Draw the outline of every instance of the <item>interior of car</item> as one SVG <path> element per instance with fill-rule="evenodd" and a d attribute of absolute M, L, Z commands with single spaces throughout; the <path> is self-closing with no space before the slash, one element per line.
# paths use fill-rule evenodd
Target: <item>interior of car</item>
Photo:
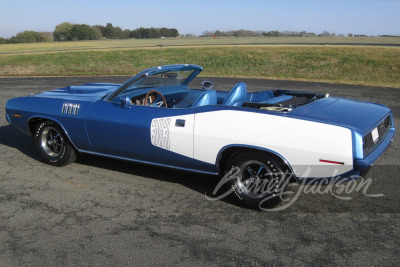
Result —
<path fill-rule="evenodd" d="M 187 86 L 179 85 L 165 86 L 161 87 L 137 89 L 124 94 L 120 97 L 126 98 L 127 96 L 130 100 L 125 102 L 131 105 L 141 105 L 166 108 L 195 108 L 203 106 L 216 105 L 220 105 L 253 108 L 276 111 L 288 111 L 299 106 L 316 100 L 325 96 L 309 93 L 305 93 L 283 90 L 271 90 L 256 92 L 247 92 L 247 85 L 241 81 L 233 87 L 229 92 L 212 90 L 212 83 L 208 88 L 196 89 L 191 89 Z"/>

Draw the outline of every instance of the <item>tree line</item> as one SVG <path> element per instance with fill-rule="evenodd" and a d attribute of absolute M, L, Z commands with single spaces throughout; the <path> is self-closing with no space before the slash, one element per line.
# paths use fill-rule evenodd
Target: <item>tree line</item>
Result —
<path fill-rule="evenodd" d="M 204 31 L 200 37 L 305 37 L 328 36 L 335 36 L 335 33 L 329 33 L 327 30 L 319 34 L 314 33 L 310 32 L 302 31 L 296 32 L 298 31 L 255 31 L 240 29 L 242 30 L 230 31 L 220 31 L 218 30 L 214 32 L 210 31 Z"/>
<path fill-rule="evenodd" d="M 137 39 L 154 38 L 168 38 L 181 36 L 178 30 L 173 28 L 145 28 L 141 27 L 134 30 L 124 29 L 124 30 L 119 27 L 114 27 L 112 23 L 108 23 L 104 26 L 100 25 L 91 26 L 86 24 L 73 24 L 68 22 L 64 22 L 56 26 L 54 32 L 44 32 L 26 31 L 18 33 L 17 35 L 7 39 L 0 37 L 0 44 L 9 43 L 23 43 L 40 42 L 63 41 L 93 40 L 108 39 L 126 39 L 133 38 Z M 336 36 L 335 33 L 331 33 L 326 30 L 319 34 L 305 31 L 254 31 L 241 29 L 232 31 L 205 31 L 198 37 L 286 37 L 301 37 Z M 358 35 L 349 33 L 347 37 L 367 37 L 367 35 Z M 183 37 L 196 37 L 196 35 L 188 33 Z M 400 37 L 395 35 L 382 35 L 379 37 Z"/>
<path fill-rule="evenodd" d="M 106 26 L 98 25 L 91 26 L 84 24 L 73 24 L 65 22 L 56 26 L 55 30 L 53 33 L 54 41 L 65 41 L 88 40 L 97 40 L 105 38 L 108 39 L 124 39 L 135 38 L 139 39 L 148 38 L 159 38 L 163 37 L 168 38 L 175 37 L 179 36 L 179 32 L 175 29 L 164 28 L 143 28 L 143 27 L 133 30 L 126 29 L 124 30 L 119 27 L 114 27 L 111 23 L 107 23 Z"/>
<path fill-rule="evenodd" d="M 343 35 L 336 35 L 335 33 L 331 33 L 327 31 L 324 31 L 320 33 L 316 33 L 304 31 L 276 31 L 278 30 L 272 31 L 255 31 L 240 29 L 242 30 L 228 31 L 222 31 L 218 30 L 216 31 L 204 31 L 200 37 L 259 37 L 312 37 L 345 36 Z M 353 34 L 350 33 L 346 36 L 351 37 L 368 37 L 367 35 L 363 35 Z M 380 35 L 377 37 L 400 37 L 395 35 Z"/>
<path fill-rule="evenodd" d="M 5 38 L 0 38 L 0 44 L 9 43 L 23 43 L 40 42 L 63 41 L 93 40 L 108 39 L 125 39 L 134 38 L 138 39 L 151 38 L 160 38 L 164 37 L 166 38 L 177 37 L 180 35 L 177 29 L 171 28 L 145 28 L 141 27 L 134 30 L 125 29 L 125 31 L 119 27 L 114 27 L 112 23 L 108 23 L 104 26 L 98 25 L 91 26 L 86 24 L 73 24 L 68 22 L 64 22 L 56 26 L 54 32 L 44 32 L 26 31 L 18 33 L 17 35 L 7 39 Z"/>
<path fill-rule="evenodd" d="M 7 39 L 5 38 L 1 38 L 0 36 L 0 44 L 11 43 L 22 43 L 43 42 L 48 42 L 53 41 L 52 33 L 50 32 L 41 32 L 29 31 L 25 31 L 17 34 L 17 35 Z"/>

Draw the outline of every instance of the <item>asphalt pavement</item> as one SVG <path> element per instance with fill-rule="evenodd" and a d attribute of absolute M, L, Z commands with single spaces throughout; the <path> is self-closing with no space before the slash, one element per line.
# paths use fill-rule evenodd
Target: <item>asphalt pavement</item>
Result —
<path fill-rule="evenodd" d="M 7 124 L 5 117 L 0 116 L 0 266 L 87 266 L 167 265 L 192 266 L 251 265 L 255 266 L 278 265 L 302 266 L 307 265 L 400 266 L 400 198 L 398 182 L 400 173 L 400 143 L 397 132 L 394 141 L 365 178 L 366 184 L 357 191 L 348 187 L 314 190 L 302 190 L 291 206 L 279 211 L 256 211 L 236 206 L 226 199 L 211 201 L 213 191 L 220 179 L 216 177 L 182 172 L 93 156 L 81 155 L 76 163 L 60 168 L 50 166 L 41 162 L 32 140 Z M 285 81 L 245 79 L 203 78 L 194 80 L 193 87 L 200 87 L 202 80 L 212 80 L 217 90 L 230 90 L 238 81 L 246 81 L 251 92 L 271 88 L 308 91 L 375 102 L 386 105 L 392 109 L 396 128 L 400 130 L 400 89 L 333 84 Z M 90 82 L 124 82 L 128 77 L 63 77 L 57 78 L 0 78 L 0 110 L 4 111 L 6 101 L 11 98 L 69 85 L 75 85 Z M 293 192 L 298 192 L 300 186 L 292 185 Z"/>

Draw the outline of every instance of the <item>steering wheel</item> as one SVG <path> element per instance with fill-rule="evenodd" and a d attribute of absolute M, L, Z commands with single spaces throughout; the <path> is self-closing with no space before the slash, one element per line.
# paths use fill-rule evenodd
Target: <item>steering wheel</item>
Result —
<path fill-rule="evenodd" d="M 146 94 L 143 104 L 144 106 L 147 105 L 148 99 L 150 94 L 153 93 L 159 94 L 161 97 L 165 106 L 166 109 L 167 107 L 167 102 L 165 98 L 159 91 L 155 90 L 151 90 Z M 161 107 L 162 103 L 161 104 L 157 107 Z"/>

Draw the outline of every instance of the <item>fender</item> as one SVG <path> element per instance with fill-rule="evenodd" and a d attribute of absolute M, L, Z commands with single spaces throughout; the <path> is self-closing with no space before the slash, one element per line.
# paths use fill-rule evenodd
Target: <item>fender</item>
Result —
<path fill-rule="evenodd" d="M 295 174 L 292 167 L 291 166 L 284 156 L 283 156 L 279 153 L 273 150 L 271 150 L 267 148 L 242 144 L 232 144 L 224 147 L 220 150 L 217 156 L 215 165 L 217 168 L 218 174 L 221 170 L 220 169 L 220 164 L 223 153 L 228 149 L 234 148 L 241 149 L 248 149 L 257 150 L 261 152 L 266 152 L 270 154 L 272 154 L 280 159 L 289 169 L 297 181 L 298 181 L 298 179 Z"/>
<path fill-rule="evenodd" d="M 69 135 L 67 130 L 65 128 L 60 121 L 52 117 L 39 115 L 35 115 L 30 117 L 29 118 L 27 121 L 26 129 L 27 127 L 29 134 L 30 132 L 31 137 L 34 137 L 33 134 L 30 129 L 29 124 L 32 119 L 41 119 L 54 121 L 56 123 L 63 129 L 64 133 L 66 136 L 71 145 L 73 146 L 76 151 L 80 151 L 79 150 L 73 142 Z"/>

